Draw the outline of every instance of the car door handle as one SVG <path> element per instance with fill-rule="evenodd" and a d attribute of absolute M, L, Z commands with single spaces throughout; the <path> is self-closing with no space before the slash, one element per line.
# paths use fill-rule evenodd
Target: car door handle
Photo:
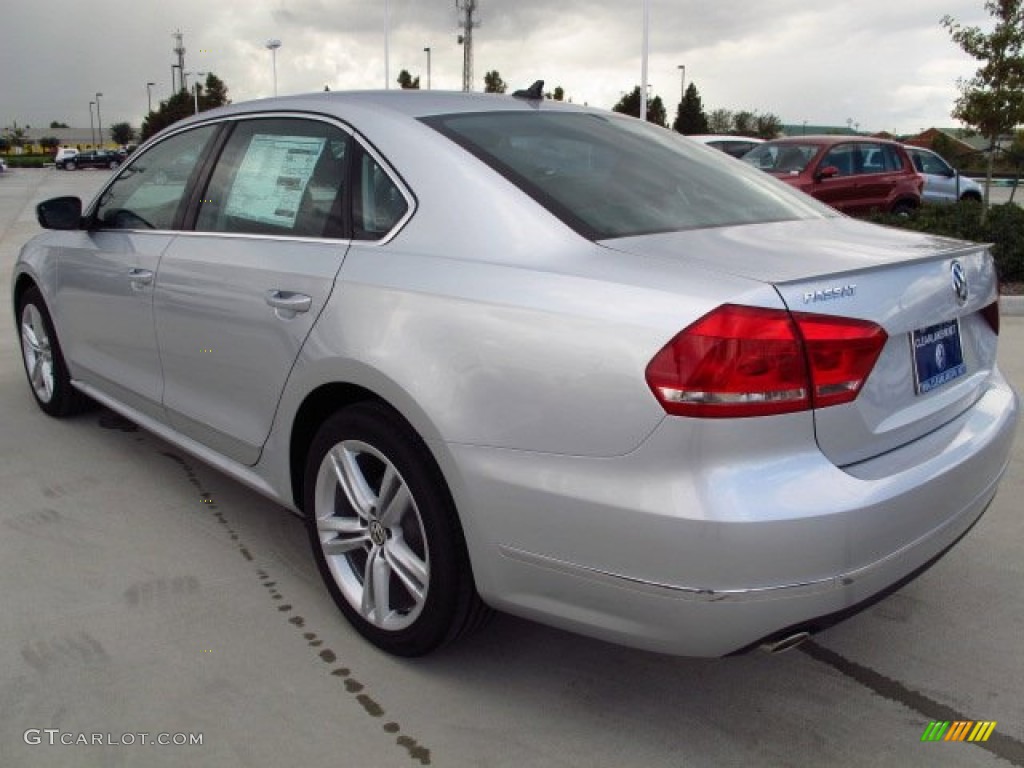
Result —
<path fill-rule="evenodd" d="M 147 269 L 137 268 L 133 268 L 129 270 L 128 275 L 129 281 L 134 284 L 143 285 L 148 285 L 152 283 L 154 276 L 153 271 Z"/>
<path fill-rule="evenodd" d="M 311 297 L 305 294 L 273 289 L 275 290 L 268 290 L 265 295 L 265 300 L 268 305 L 276 309 L 294 313 L 306 312 L 310 309 L 312 302 Z"/>

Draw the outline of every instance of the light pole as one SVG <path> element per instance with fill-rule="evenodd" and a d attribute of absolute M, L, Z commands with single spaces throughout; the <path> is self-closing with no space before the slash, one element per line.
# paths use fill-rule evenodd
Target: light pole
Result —
<path fill-rule="evenodd" d="M 386 90 L 390 88 L 389 59 L 389 39 L 390 31 L 389 27 L 390 23 L 389 19 L 390 15 L 389 8 L 389 0 L 385 0 L 385 86 Z"/>
<path fill-rule="evenodd" d="M 431 90 L 431 48 L 426 46 L 423 50 L 427 55 L 427 90 Z"/>
<path fill-rule="evenodd" d="M 89 104 L 90 120 L 90 134 L 93 148 L 95 148 L 96 143 L 94 126 L 93 113 L 93 106 L 95 106 L 96 102 L 90 100 Z"/>
<path fill-rule="evenodd" d="M 176 93 L 175 86 L 175 69 L 181 70 L 178 65 L 172 64 L 171 67 L 172 78 L 171 79 L 171 97 Z"/>
<path fill-rule="evenodd" d="M 646 122 L 647 116 L 647 101 L 648 67 L 649 39 L 649 0 L 644 0 L 643 7 L 642 61 L 642 76 L 640 100 L 640 119 Z"/>
<path fill-rule="evenodd" d="M 104 95 L 97 91 L 96 96 L 97 131 L 100 148 L 103 144 L 102 125 L 100 103 L 100 98 Z"/>
<path fill-rule="evenodd" d="M 148 113 L 152 113 L 151 96 L 151 88 L 157 84 L 153 82 L 146 82 L 147 92 L 147 99 Z"/>
<path fill-rule="evenodd" d="M 681 72 L 681 103 L 685 102 L 685 65 L 678 65 L 677 69 L 678 68 Z"/>
<path fill-rule="evenodd" d="M 193 84 L 194 98 L 194 114 L 198 114 L 198 93 L 200 86 L 199 82 L 199 78 L 207 74 L 206 72 L 198 71 L 194 74 L 196 74 L 196 79 Z"/>
<path fill-rule="evenodd" d="M 273 83 L 274 87 L 273 92 L 275 97 L 278 95 L 276 67 L 276 50 L 282 46 L 281 40 L 275 38 L 267 40 L 265 47 L 272 52 Z"/>

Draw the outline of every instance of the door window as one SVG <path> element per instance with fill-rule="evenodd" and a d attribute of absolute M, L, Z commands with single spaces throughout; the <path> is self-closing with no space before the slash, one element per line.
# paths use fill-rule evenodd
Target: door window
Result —
<path fill-rule="evenodd" d="M 351 137 L 337 127 L 321 121 L 292 118 L 274 118 L 238 121 L 224 149 L 201 201 L 195 228 L 201 231 L 307 237 L 343 237 L 346 165 Z"/>
<path fill-rule="evenodd" d="M 176 134 L 148 149 L 132 161 L 103 193 L 94 214 L 97 224 L 103 228 L 168 230 L 176 227 L 180 208 L 191 176 L 216 130 L 216 126 L 208 125 Z"/>

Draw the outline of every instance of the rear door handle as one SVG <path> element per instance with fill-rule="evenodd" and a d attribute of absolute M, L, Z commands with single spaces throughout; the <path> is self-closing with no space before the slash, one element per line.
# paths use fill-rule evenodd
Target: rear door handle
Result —
<path fill-rule="evenodd" d="M 266 291 L 265 300 L 268 305 L 278 310 L 293 313 L 299 313 L 308 311 L 311 308 L 312 300 L 310 296 L 304 294 L 275 289 Z"/>
<path fill-rule="evenodd" d="M 128 273 L 128 277 L 130 282 L 137 285 L 148 285 L 152 283 L 154 276 L 153 271 L 147 269 L 137 268 L 131 268 Z"/>

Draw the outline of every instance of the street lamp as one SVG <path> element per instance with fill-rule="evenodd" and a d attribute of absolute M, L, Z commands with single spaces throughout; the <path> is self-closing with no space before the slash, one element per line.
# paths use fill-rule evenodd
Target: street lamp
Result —
<path fill-rule="evenodd" d="M 644 0 L 643 7 L 642 61 L 642 72 L 640 114 L 640 119 L 646 122 L 647 118 L 648 97 L 647 99 L 648 74 L 649 34 L 649 0 Z"/>
<path fill-rule="evenodd" d="M 147 92 L 147 99 L 148 113 L 152 113 L 151 96 L 151 88 L 157 84 L 153 82 L 146 82 Z"/>
<path fill-rule="evenodd" d="M 90 123 L 90 134 L 91 138 L 92 146 L 95 147 L 96 142 L 94 126 L 93 113 L 93 108 L 97 103 L 93 101 L 89 101 Z"/>
<path fill-rule="evenodd" d="M 681 103 L 685 101 L 685 65 L 678 65 L 677 69 L 678 68 L 681 72 Z"/>
<path fill-rule="evenodd" d="M 96 96 L 97 131 L 99 143 L 98 146 L 101 147 L 103 143 L 102 126 L 100 103 L 100 98 L 104 95 L 97 91 Z"/>
<path fill-rule="evenodd" d="M 389 41 L 390 31 L 389 27 L 390 23 L 390 18 L 389 1 L 385 0 L 385 86 L 386 90 L 390 88 L 389 59 Z"/>
<path fill-rule="evenodd" d="M 179 70 L 180 75 L 180 69 L 179 65 L 172 64 L 171 67 L 172 78 L 171 79 L 171 96 L 175 95 L 175 81 L 176 79 L 175 74 L 175 70 Z"/>
<path fill-rule="evenodd" d="M 274 87 L 273 93 L 275 97 L 278 95 L 276 67 L 276 50 L 282 46 L 281 40 L 275 38 L 267 40 L 265 47 L 272 52 L 272 57 L 273 81 Z"/>
<path fill-rule="evenodd" d="M 423 50 L 427 55 L 427 90 L 431 90 L 431 48 L 426 46 Z"/>
<path fill-rule="evenodd" d="M 199 78 L 207 74 L 206 72 L 200 71 L 196 71 L 196 79 L 193 85 L 194 97 L 194 114 L 198 114 L 198 92 L 200 87 Z"/>

